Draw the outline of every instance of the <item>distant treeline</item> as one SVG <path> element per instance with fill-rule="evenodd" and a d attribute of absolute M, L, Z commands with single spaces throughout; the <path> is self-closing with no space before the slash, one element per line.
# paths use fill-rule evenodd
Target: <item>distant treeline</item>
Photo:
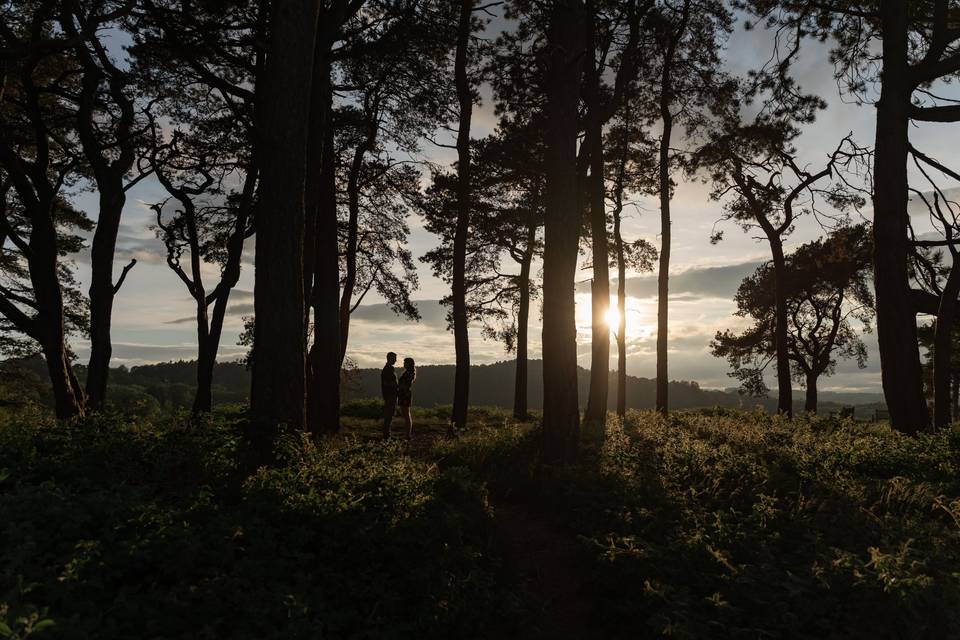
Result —
<path fill-rule="evenodd" d="M 195 388 L 196 361 L 180 361 L 110 369 L 110 402 L 115 410 L 146 415 L 191 407 Z M 13 403 L 31 401 L 52 407 L 53 400 L 43 360 L 37 357 L 23 360 L 9 360 L 1 364 L 0 402 Z M 776 398 L 752 398 L 727 390 L 703 389 L 694 381 L 671 381 L 670 392 L 677 408 L 730 407 L 751 409 L 759 406 L 772 413 L 776 408 Z M 511 408 L 513 401 L 514 360 L 471 367 L 470 388 L 471 403 Z M 449 404 L 454 378 L 454 365 L 419 365 L 414 394 L 414 405 L 424 407 Z M 249 396 L 250 378 L 248 369 L 240 362 L 224 362 L 216 365 L 213 395 L 215 404 L 247 402 Z M 345 371 L 342 388 L 344 401 L 379 397 L 379 369 L 354 369 Z M 879 406 L 879 394 L 833 394 L 824 391 L 820 413 L 836 410 L 843 404 L 863 406 L 857 414 L 867 417 Z M 627 408 L 648 409 L 654 408 L 656 387 L 654 379 L 627 376 Z M 542 360 L 531 360 L 529 364 L 528 392 L 533 410 L 542 410 Z M 581 368 L 578 373 L 580 401 L 585 401 L 589 390 L 590 371 Z M 77 366 L 77 372 L 82 382 L 86 374 L 85 367 Z M 802 396 L 798 393 L 795 402 L 798 411 L 802 406 Z M 610 397 L 609 410 L 615 410 L 615 396 Z"/>

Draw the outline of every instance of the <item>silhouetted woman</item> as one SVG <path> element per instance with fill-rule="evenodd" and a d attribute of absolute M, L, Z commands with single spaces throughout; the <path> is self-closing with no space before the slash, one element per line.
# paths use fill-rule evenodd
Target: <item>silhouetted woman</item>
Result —
<path fill-rule="evenodd" d="M 412 388 L 413 384 L 416 379 L 416 372 L 415 363 L 412 358 L 408 357 L 403 360 L 404 371 L 399 379 L 398 386 L 398 404 L 407 429 L 407 439 L 412 438 L 412 427 L 413 425 L 411 413 L 412 395 Z"/>

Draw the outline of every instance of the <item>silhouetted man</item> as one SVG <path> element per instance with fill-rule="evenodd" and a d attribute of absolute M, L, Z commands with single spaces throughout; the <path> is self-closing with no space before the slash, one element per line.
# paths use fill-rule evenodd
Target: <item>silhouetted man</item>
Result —
<path fill-rule="evenodd" d="M 398 396 L 398 381 L 394 369 L 394 365 L 397 360 L 397 353 L 390 352 L 386 354 L 387 362 L 381 372 L 381 390 L 384 402 L 383 427 L 384 436 L 389 437 L 392 420 L 396 411 L 397 400 Z"/>

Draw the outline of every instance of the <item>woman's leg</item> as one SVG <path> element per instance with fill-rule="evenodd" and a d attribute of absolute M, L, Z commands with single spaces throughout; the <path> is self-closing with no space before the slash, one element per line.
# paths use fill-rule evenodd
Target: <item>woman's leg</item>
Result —
<path fill-rule="evenodd" d="M 402 413 L 403 417 L 406 427 L 406 436 L 409 440 L 412 436 L 412 428 L 413 424 L 411 412 L 411 408 L 408 404 L 407 406 L 402 407 Z"/>

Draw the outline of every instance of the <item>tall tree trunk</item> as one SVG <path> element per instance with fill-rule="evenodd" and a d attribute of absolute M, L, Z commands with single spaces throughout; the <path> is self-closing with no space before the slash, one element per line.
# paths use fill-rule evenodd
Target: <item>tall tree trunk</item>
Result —
<path fill-rule="evenodd" d="M 516 362 L 513 416 L 520 420 L 528 418 L 528 334 L 530 299 L 530 274 L 536 241 L 536 225 L 532 220 L 528 225 L 526 243 L 519 278 L 520 297 L 517 323 Z"/>
<path fill-rule="evenodd" d="M 473 98 L 467 73 L 467 59 L 473 4 L 473 0 L 461 0 L 455 61 L 455 80 L 459 109 L 459 122 L 456 146 L 458 155 L 457 208 L 457 217 L 453 249 L 452 282 L 452 309 L 456 366 L 455 373 L 452 424 L 454 428 L 463 429 L 466 425 L 469 391 L 470 361 L 467 311 L 466 304 L 466 246 L 469 227 L 471 187 L 470 182 L 471 161 L 470 146 L 470 134 Z"/>
<path fill-rule="evenodd" d="M 626 404 L 626 313 L 625 274 L 626 268 L 623 242 L 621 230 L 621 208 L 619 204 L 614 210 L 614 223 L 615 245 L 618 272 L 617 303 L 619 313 L 617 335 L 618 365 L 617 370 L 617 415 L 621 421 L 625 418 Z"/>
<path fill-rule="evenodd" d="M 364 156 L 373 145 L 373 136 L 369 135 L 355 150 L 349 171 L 347 188 L 348 200 L 348 216 L 346 252 L 346 269 L 339 306 L 340 342 L 340 366 L 342 367 L 346 352 L 349 333 L 350 315 L 357 274 L 357 264 L 360 186 L 359 181 Z"/>
<path fill-rule="evenodd" d="M 544 399 L 543 404 L 543 455 L 548 462 L 561 463 L 574 459 L 578 445 L 579 411 L 577 391 L 577 352 L 575 310 L 575 278 L 578 255 L 580 212 L 577 206 L 578 199 L 576 150 L 578 131 L 578 105 L 585 45 L 580 24 L 584 17 L 579 0 L 555 0 L 552 7 L 547 42 L 548 49 L 545 168 L 546 174 L 546 205 L 543 290 L 543 327 L 542 336 Z"/>
<path fill-rule="evenodd" d="M 785 415 L 790 419 L 793 415 L 792 386 L 789 357 L 787 296 L 785 287 L 786 279 L 786 266 L 782 243 L 779 235 L 768 231 L 767 236 L 770 244 L 774 267 L 775 329 L 774 336 L 777 370 L 778 396 L 778 413 Z M 769 225 L 764 225 L 766 231 Z"/>
<path fill-rule="evenodd" d="M 255 463 L 268 462 L 272 457 L 272 445 L 279 423 L 299 428 L 305 423 L 305 342 L 303 272 L 304 201 L 313 63 L 320 0 L 274 3 L 271 24 L 270 47 L 264 75 L 256 88 L 256 153 L 261 169 L 260 195 L 257 216 L 254 343 L 259 356 L 253 362 L 251 385 L 251 438 Z"/>
<path fill-rule="evenodd" d="M 592 313 L 591 332 L 591 370 L 588 400 L 584 418 L 585 431 L 592 437 L 602 439 L 608 405 L 610 330 L 607 320 L 610 305 L 609 266 L 605 203 L 605 185 L 602 130 L 602 123 L 599 113 L 599 74 L 591 49 L 588 76 L 589 107 L 586 138 L 589 145 L 590 171 L 588 182 L 591 229 L 592 261 L 591 308 Z"/>
<path fill-rule="evenodd" d="M 948 427 L 951 421 L 951 406 L 950 402 L 953 336 L 954 325 L 956 318 L 957 297 L 960 292 L 960 265 L 951 268 L 950 273 L 944 286 L 936 319 L 933 350 L 934 362 L 934 427 L 940 429 Z"/>
<path fill-rule="evenodd" d="M 876 139 L 874 150 L 874 219 L 873 230 L 874 252 L 874 279 L 877 313 L 877 333 L 884 393 L 893 429 L 912 434 L 924 429 L 929 421 L 922 385 L 922 373 L 917 337 L 915 311 L 909 292 L 907 261 L 908 188 L 907 169 L 909 111 L 911 87 L 908 75 L 908 50 L 907 37 L 909 5 L 899 0 L 882 0 L 880 4 L 883 38 L 883 75 L 880 99 L 877 105 Z"/>
<path fill-rule="evenodd" d="M 313 276 L 314 284 L 310 303 L 313 310 L 313 341 L 310 351 L 310 384 L 308 394 L 308 428 L 314 432 L 336 432 L 339 428 L 340 377 L 342 350 L 340 343 L 339 247 L 335 175 L 336 169 L 332 115 L 333 94 L 331 85 L 329 61 L 325 42 L 323 47 L 318 46 L 316 70 L 311 107 L 311 130 L 308 154 L 310 182 L 307 190 L 308 206 L 317 221 Z"/>
<path fill-rule="evenodd" d="M 807 371 L 806 376 L 805 411 L 808 413 L 816 413 L 818 401 L 818 392 L 817 388 L 818 374 L 811 371 Z"/>
<path fill-rule="evenodd" d="M 115 297 L 113 271 L 116 242 L 125 196 L 121 182 L 122 178 L 118 176 L 116 188 L 108 188 L 104 181 L 99 182 L 100 200 L 99 215 L 91 249 L 91 282 L 89 290 L 90 306 L 90 343 L 91 349 L 87 372 L 86 390 L 88 407 L 95 411 L 101 410 L 105 400 L 109 368 L 112 352 L 111 331 L 113 302 Z"/>
<path fill-rule="evenodd" d="M 673 119 L 669 109 L 669 102 L 661 100 L 661 108 L 663 127 L 659 152 L 659 181 L 661 224 L 661 246 L 659 255 L 658 288 L 656 391 L 656 410 L 665 415 L 668 411 L 668 319 L 669 297 L 669 278 L 671 237 L 670 203 L 671 199 L 670 186 L 669 147 L 673 124 Z M 670 82 L 665 71 L 665 83 Z"/>
<path fill-rule="evenodd" d="M 658 176 L 661 222 L 661 247 L 659 255 L 658 276 L 658 294 L 656 392 L 655 409 L 666 416 L 669 406 L 668 342 L 669 276 L 671 249 L 671 219 L 670 148 L 674 119 L 673 114 L 670 109 L 673 99 L 672 73 L 676 51 L 686 29 L 690 8 L 690 1 L 684 2 L 679 25 L 675 33 L 671 34 L 663 64 L 659 100 L 659 109 L 663 127 L 659 148 Z"/>
<path fill-rule="evenodd" d="M 37 338 L 45 358 L 54 396 L 55 413 L 58 420 L 84 415 L 84 399 L 73 374 L 65 341 L 63 298 L 57 273 L 58 255 L 57 251 L 56 230 L 51 214 L 31 216 L 32 228 L 29 243 L 31 252 L 30 263 L 30 276 L 38 309 L 36 320 Z M 41 210 L 51 212 L 52 204 Z"/>

